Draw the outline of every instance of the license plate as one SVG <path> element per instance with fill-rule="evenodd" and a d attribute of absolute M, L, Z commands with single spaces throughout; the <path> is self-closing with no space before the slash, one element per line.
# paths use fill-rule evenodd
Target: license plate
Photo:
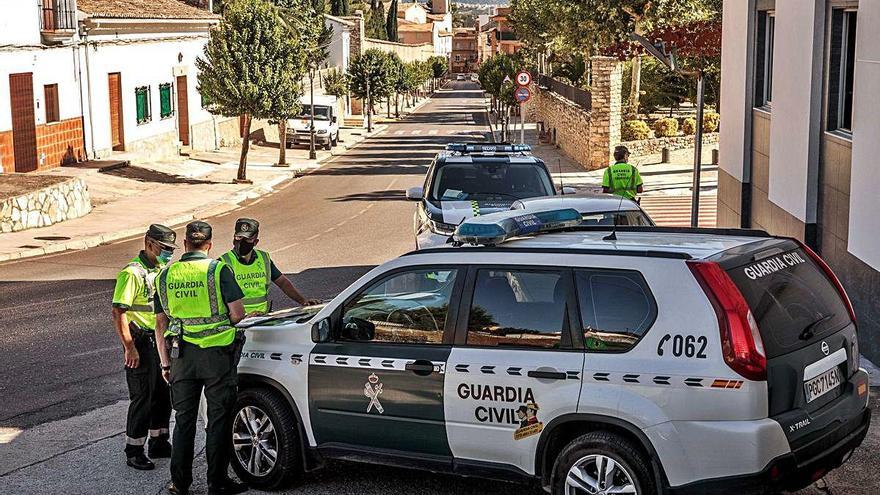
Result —
<path fill-rule="evenodd" d="M 804 383 L 805 395 L 808 403 L 820 397 L 837 388 L 840 384 L 839 368 L 834 367 Z"/>

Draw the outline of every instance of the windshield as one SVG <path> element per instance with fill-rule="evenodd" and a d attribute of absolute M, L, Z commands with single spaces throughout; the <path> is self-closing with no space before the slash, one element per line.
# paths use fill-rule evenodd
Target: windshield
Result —
<path fill-rule="evenodd" d="M 322 105 L 314 105 L 315 116 L 315 120 L 325 120 L 325 121 L 330 119 L 330 107 Z M 302 110 L 298 118 L 303 119 L 309 119 L 311 116 L 311 105 L 307 103 L 302 103 Z"/>
<path fill-rule="evenodd" d="M 636 211 L 624 211 L 622 212 L 608 212 L 586 213 L 582 215 L 582 225 L 589 226 L 610 226 L 615 224 L 621 226 L 651 226 L 652 224 L 643 213 Z"/>
<path fill-rule="evenodd" d="M 554 191 L 549 175 L 543 167 L 535 163 L 518 163 L 496 162 L 494 163 L 447 163 L 437 170 L 431 192 L 430 199 L 437 201 L 478 200 L 514 200 L 532 197 L 553 195 Z"/>

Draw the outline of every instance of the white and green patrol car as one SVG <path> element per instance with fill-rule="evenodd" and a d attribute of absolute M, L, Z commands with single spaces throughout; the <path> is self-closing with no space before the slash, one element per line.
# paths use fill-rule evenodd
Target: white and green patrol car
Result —
<path fill-rule="evenodd" d="M 581 214 L 570 209 L 545 212 L 507 212 L 470 219 L 457 228 L 455 245 L 409 253 L 372 270 L 319 310 L 275 316 L 249 328 L 240 366 L 240 390 L 233 430 L 233 467 L 239 476 L 256 488 L 279 489 L 330 459 L 345 459 L 516 481 L 532 479 L 553 494 L 749 493 L 802 487 L 840 465 L 865 437 L 870 419 L 867 372 L 860 368 L 855 317 L 844 290 L 822 260 L 796 240 L 768 236 L 764 232 L 620 227 L 615 231 L 581 226 Z"/>

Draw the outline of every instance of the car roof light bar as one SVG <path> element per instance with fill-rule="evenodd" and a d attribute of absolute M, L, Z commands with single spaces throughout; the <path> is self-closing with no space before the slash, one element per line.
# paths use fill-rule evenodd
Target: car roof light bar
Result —
<path fill-rule="evenodd" d="M 512 238 L 525 235 L 569 228 L 579 225 L 582 220 L 582 214 L 573 208 L 560 209 L 530 212 L 524 212 L 520 210 L 505 211 L 467 219 L 457 227 L 453 235 L 453 243 L 459 246 L 466 244 L 493 246 L 504 242 Z"/>
<path fill-rule="evenodd" d="M 531 146 L 524 144 L 508 144 L 504 143 L 496 144 L 483 144 L 461 143 L 451 143 L 446 145 L 446 151 L 456 152 L 464 154 L 473 153 L 504 153 L 527 152 L 531 152 Z"/>

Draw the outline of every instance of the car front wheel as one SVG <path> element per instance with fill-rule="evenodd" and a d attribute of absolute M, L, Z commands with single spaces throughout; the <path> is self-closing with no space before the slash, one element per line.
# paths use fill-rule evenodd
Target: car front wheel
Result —
<path fill-rule="evenodd" d="M 553 495 L 600 495 L 622 493 L 645 495 L 656 493 L 649 462 L 637 447 L 624 437 L 609 432 L 595 431 L 578 437 L 569 443 L 559 454 L 554 465 L 553 480 Z"/>
<path fill-rule="evenodd" d="M 287 403 L 274 392 L 263 389 L 247 389 L 240 391 L 232 423 L 232 466 L 238 477 L 251 487 L 268 490 L 274 490 L 286 487 L 299 478 L 302 472 L 302 463 L 296 418 Z"/>

